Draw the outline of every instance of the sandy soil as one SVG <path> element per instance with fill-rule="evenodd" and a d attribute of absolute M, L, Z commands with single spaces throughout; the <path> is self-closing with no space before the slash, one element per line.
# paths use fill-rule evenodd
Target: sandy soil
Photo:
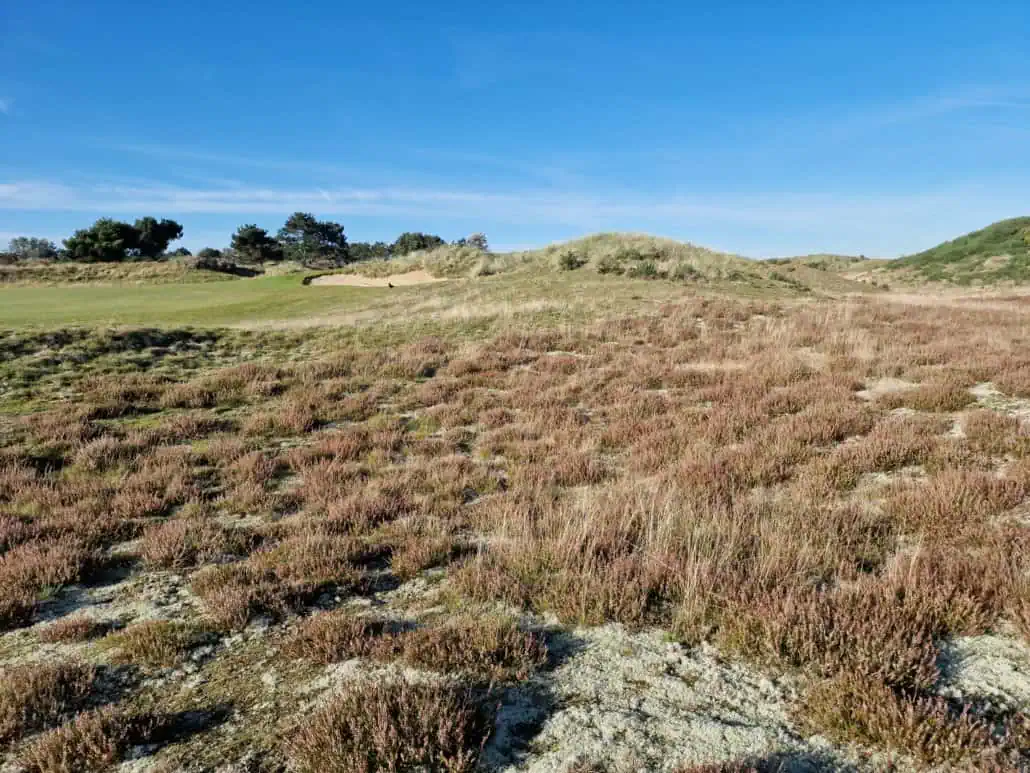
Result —
<path fill-rule="evenodd" d="M 329 275 L 313 278 L 311 285 L 334 286 L 369 287 L 408 286 L 440 282 L 447 280 L 435 277 L 422 269 L 410 272 L 382 277 L 372 277 L 350 274 L 341 274 Z"/>
<path fill-rule="evenodd" d="M 865 389 L 856 392 L 856 396 L 861 399 L 873 401 L 882 396 L 918 387 L 918 384 L 900 379 L 888 377 L 868 381 Z"/>

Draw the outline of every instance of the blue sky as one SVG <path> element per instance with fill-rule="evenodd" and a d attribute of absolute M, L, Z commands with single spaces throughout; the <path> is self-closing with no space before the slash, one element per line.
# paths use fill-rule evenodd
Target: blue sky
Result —
<path fill-rule="evenodd" d="M 407 2 L 182 2 L 162 4 L 5 0 L 0 9 L 0 242 L 20 233 L 60 239 L 98 217 L 173 216 L 186 226 L 185 246 L 224 245 L 237 224 L 255 222 L 273 231 L 295 209 L 342 222 L 352 240 L 391 240 L 402 230 L 429 230 L 450 239 L 483 230 L 499 249 L 535 246 L 600 230 L 646 231 L 758 257 L 826 251 L 888 256 L 912 252 L 1001 218 L 1030 213 L 1030 2 L 705 2 Z"/>

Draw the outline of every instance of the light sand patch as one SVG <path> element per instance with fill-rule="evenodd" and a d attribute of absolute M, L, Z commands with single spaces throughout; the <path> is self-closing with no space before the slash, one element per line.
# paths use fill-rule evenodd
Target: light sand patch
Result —
<path fill-rule="evenodd" d="M 346 286 L 371 288 L 392 286 L 396 287 L 426 284 L 447 281 L 446 279 L 435 277 L 423 269 L 409 272 L 381 277 L 370 277 L 354 274 L 335 274 L 313 278 L 310 285 L 327 286 Z"/>
<path fill-rule="evenodd" d="M 982 263 L 982 270 L 994 270 L 1002 268 L 1010 264 L 1011 262 L 1011 256 L 1006 254 L 1007 255 L 999 255 L 988 258 Z"/>
<path fill-rule="evenodd" d="M 917 384 L 897 378 L 891 378 L 887 377 L 874 380 L 867 382 L 865 389 L 856 392 L 856 396 L 865 400 L 874 400 L 884 395 L 907 390 L 917 387 Z"/>
<path fill-rule="evenodd" d="M 945 696 L 988 703 L 993 709 L 1026 712 L 1030 707 L 1030 647 L 1017 639 L 996 635 L 982 635 L 958 638 L 944 645 L 941 658 L 942 682 L 939 691 Z"/>
<path fill-rule="evenodd" d="M 824 353 L 817 351 L 811 347 L 805 346 L 797 349 L 796 354 L 798 358 L 806 367 L 819 371 L 826 370 L 830 362 L 830 357 Z"/>
<path fill-rule="evenodd" d="M 969 391 L 976 399 L 980 407 L 987 408 L 1024 419 L 1030 417 L 1030 400 L 1005 396 L 992 382 L 983 382 L 972 387 Z"/>
<path fill-rule="evenodd" d="M 736 360 L 710 361 L 699 360 L 679 365 L 678 369 L 683 371 L 706 372 L 737 371 L 744 370 L 747 366 L 747 362 Z"/>
<path fill-rule="evenodd" d="M 776 682 L 742 665 L 727 662 L 708 646 L 690 650 L 667 640 L 658 632 L 631 633 L 616 624 L 578 630 L 550 642 L 551 648 L 561 664 L 506 692 L 498 707 L 496 731 L 484 749 L 483 769 L 511 773 L 563 773 L 577 769 L 591 770 L 590 763 L 605 763 L 605 771 L 674 771 L 686 765 L 726 761 L 748 756 L 775 758 L 785 771 L 808 771 L 845 768 L 831 749 L 813 744 L 794 728 L 788 714 L 794 690 L 789 682 Z"/>

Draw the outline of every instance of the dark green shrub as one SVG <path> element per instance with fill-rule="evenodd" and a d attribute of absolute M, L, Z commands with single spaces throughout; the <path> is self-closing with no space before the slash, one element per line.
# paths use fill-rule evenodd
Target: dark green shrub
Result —
<path fill-rule="evenodd" d="M 649 279 L 654 279 L 659 278 L 663 275 L 652 261 L 647 260 L 631 268 L 626 274 L 632 278 Z"/>
<path fill-rule="evenodd" d="M 586 257 L 574 250 L 568 250 L 563 252 L 559 255 L 558 262 L 559 267 L 565 271 L 577 270 L 587 263 Z"/>
<path fill-rule="evenodd" d="M 680 281 L 694 281 L 703 279 L 703 275 L 695 268 L 691 264 L 680 263 L 672 270 L 671 278 Z"/>

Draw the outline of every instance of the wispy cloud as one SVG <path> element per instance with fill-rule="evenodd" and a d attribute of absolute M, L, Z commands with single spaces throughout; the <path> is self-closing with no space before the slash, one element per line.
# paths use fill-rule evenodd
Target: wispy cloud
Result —
<path fill-rule="evenodd" d="M 819 132 L 822 136 L 839 139 L 850 138 L 893 127 L 923 123 L 961 114 L 967 115 L 990 114 L 1030 110 L 1030 87 L 1021 85 L 966 85 L 913 97 L 900 101 L 876 104 L 857 104 L 832 116 L 820 115 L 809 116 L 812 125 L 805 129 Z"/>
<path fill-rule="evenodd" d="M 196 213 L 271 214 L 309 208 L 328 214 L 399 215 L 432 212 L 461 212 L 517 221 L 576 223 L 623 216 L 646 218 L 700 217 L 719 221 L 755 224 L 784 223 L 806 223 L 826 217 L 847 218 L 883 217 L 899 211 L 932 210 L 960 195 L 969 196 L 971 191 L 866 197 L 783 193 L 693 197 L 637 194 L 618 198 L 578 191 L 526 190 L 508 193 L 456 189 L 384 188 L 287 189 L 273 188 L 196 188 L 163 185 L 137 186 L 101 184 L 78 186 L 42 181 L 22 181 L 0 184 L 0 208 L 42 211 L 130 211 L 159 208 L 170 211 Z"/>
<path fill-rule="evenodd" d="M 332 174 L 354 174 L 361 170 L 354 167 L 310 161 L 270 158 L 209 151 L 168 145 L 139 143 L 94 143 L 99 147 L 140 156 L 181 161 L 190 161 L 234 167 L 241 167 L 273 171 L 300 172 L 309 172 L 313 171 Z"/>
<path fill-rule="evenodd" d="M 0 98 L 0 114 L 6 115 L 10 115 L 13 108 L 13 100 L 5 98 Z"/>
<path fill-rule="evenodd" d="M 1002 217 L 1020 214 L 1021 191 L 987 186 L 971 186 L 888 195 L 769 193 L 758 194 L 672 195 L 573 190 L 524 190 L 509 192 L 467 189 L 402 188 L 287 188 L 189 187 L 162 185 L 76 185 L 32 180 L 0 183 L 0 210 L 34 212 L 73 212 L 109 214 L 216 215 L 277 219 L 294 210 L 311 211 L 323 216 L 355 218 L 382 217 L 438 223 L 489 223 L 517 229 L 530 226 L 555 227 L 580 232 L 599 230 L 646 230 L 705 242 L 707 234 L 719 234 L 722 248 L 764 255 L 781 244 L 796 244 L 800 250 L 835 249 L 888 255 L 928 245 Z M 736 234 L 737 243 L 726 243 L 725 234 Z"/>
<path fill-rule="evenodd" d="M 560 160 L 522 158 L 512 154 L 503 155 L 499 153 L 433 148 L 414 148 L 410 151 L 415 157 L 446 162 L 459 165 L 466 170 L 502 171 L 526 179 L 536 180 L 545 184 L 570 186 L 588 184 L 588 177 L 582 169 L 584 165 L 568 154 L 561 154 Z"/>

